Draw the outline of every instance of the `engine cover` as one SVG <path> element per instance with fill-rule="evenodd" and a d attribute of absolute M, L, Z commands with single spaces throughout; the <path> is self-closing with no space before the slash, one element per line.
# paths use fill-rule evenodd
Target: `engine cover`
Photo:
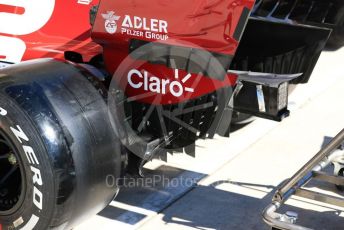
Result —
<path fill-rule="evenodd" d="M 236 75 L 226 73 L 236 51 L 251 10 L 254 4 L 254 0 L 241 1 L 237 0 L 190 0 L 186 5 L 184 0 L 169 1 L 163 0 L 129 1 L 125 0 L 109 1 L 111 0 L 103 0 L 100 4 L 93 28 L 92 39 L 103 46 L 106 68 L 126 92 L 128 96 L 132 97 L 148 93 L 148 95 L 136 100 L 146 103 L 161 104 L 175 104 L 213 92 L 221 88 L 231 86 L 236 83 Z M 160 100 L 155 101 L 158 95 Z"/>

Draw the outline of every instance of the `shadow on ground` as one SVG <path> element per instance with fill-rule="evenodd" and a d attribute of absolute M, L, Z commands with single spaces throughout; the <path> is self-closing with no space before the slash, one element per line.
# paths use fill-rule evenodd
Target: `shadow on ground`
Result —
<path fill-rule="evenodd" d="M 271 203 L 271 199 L 275 191 L 275 187 L 270 185 L 249 184 L 244 182 L 222 181 L 217 181 L 208 186 L 203 186 L 197 185 L 199 181 L 208 175 L 167 166 L 163 166 L 153 171 L 146 171 L 146 179 L 136 180 L 132 178 L 135 183 L 133 187 L 127 185 L 122 188 L 116 201 L 132 207 L 138 207 L 141 209 L 151 211 L 150 213 L 159 213 L 163 214 L 163 221 L 167 224 L 177 224 L 190 227 L 197 229 L 209 229 L 262 230 L 270 229 L 262 220 L 261 214 L 265 207 Z M 319 212 L 301 209 L 293 206 L 284 205 L 279 212 L 294 211 L 298 213 L 300 218 L 297 223 L 314 229 L 340 229 L 344 223 L 343 218 L 339 216 L 341 212 L 340 210 L 335 210 L 328 212 Z M 140 213 L 115 207 L 111 205 L 97 215 L 119 221 L 127 224 L 134 225 L 147 218 L 147 214 Z M 261 198 L 234 193 L 222 188 L 227 188 L 226 184 L 242 187 L 249 189 L 256 190 L 262 187 L 262 191 L 272 191 Z M 335 190 L 334 186 L 329 185 L 325 183 L 311 183 L 307 187 L 315 187 L 322 186 L 329 190 Z M 326 145 L 332 138 L 329 137 L 325 137 L 322 146 Z M 169 208 L 172 203 L 174 208 Z M 328 171 L 331 172 L 330 166 Z"/>
<path fill-rule="evenodd" d="M 184 197 L 174 204 L 174 208 L 163 211 L 163 221 L 167 223 L 173 223 L 191 227 L 197 229 L 232 229 L 239 230 L 244 229 L 259 230 L 270 229 L 262 220 L 261 214 L 264 209 L 271 201 L 272 196 L 275 192 L 271 192 L 261 199 L 230 192 L 210 186 L 200 186 L 193 190 L 185 199 Z M 340 229 L 337 227 L 343 225 L 343 218 L 339 217 L 340 211 L 336 210 L 329 212 L 319 212 L 297 208 L 292 206 L 285 205 L 280 211 L 283 213 L 287 211 L 294 211 L 298 213 L 300 217 L 299 224 L 315 229 Z M 262 187 L 270 188 L 271 186 L 259 185 Z M 234 185 L 241 185 L 237 181 Z M 244 184 L 241 186 L 252 186 Z M 218 184 L 223 182 L 214 182 Z"/>

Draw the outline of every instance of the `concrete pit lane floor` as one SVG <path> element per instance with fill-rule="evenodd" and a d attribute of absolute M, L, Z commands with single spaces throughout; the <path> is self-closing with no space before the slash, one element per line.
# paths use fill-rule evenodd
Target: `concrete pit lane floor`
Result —
<path fill-rule="evenodd" d="M 147 176 L 144 181 L 134 181 L 129 178 L 116 199 L 102 212 L 78 226 L 75 230 L 84 230 L 137 229 L 141 230 L 160 229 L 225 229 L 244 230 L 251 229 L 262 230 L 271 229 L 262 221 L 261 214 L 263 210 L 270 203 L 275 187 L 291 176 L 301 167 L 326 143 L 344 127 L 344 49 L 333 52 L 323 52 L 309 83 L 305 85 L 299 85 L 289 98 L 289 107 L 292 115 L 281 123 L 266 120 L 258 119 L 246 126 L 233 132 L 229 139 L 220 137 L 210 140 L 197 141 L 196 158 L 183 154 L 169 156 L 167 163 L 155 160 L 146 166 Z M 295 197 L 287 202 L 282 210 L 296 211 L 299 215 L 298 223 L 314 229 L 344 229 L 344 212 L 343 208 Z M 328 190 L 331 195 L 340 196 L 344 194 L 336 190 L 333 185 L 313 183 L 307 187 L 314 190 L 319 190 L 319 186 Z"/>

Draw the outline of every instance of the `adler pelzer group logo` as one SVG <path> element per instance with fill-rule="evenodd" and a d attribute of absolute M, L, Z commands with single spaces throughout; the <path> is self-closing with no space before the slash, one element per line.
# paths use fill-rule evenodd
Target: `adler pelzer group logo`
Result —
<path fill-rule="evenodd" d="M 164 41 L 168 39 L 168 22 L 164 20 L 134 16 L 129 15 L 121 16 L 117 16 L 114 11 L 108 11 L 107 13 L 101 14 L 105 21 L 104 26 L 105 24 L 105 29 L 108 33 L 113 34 L 119 31 L 121 34 L 131 36 L 138 37 L 155 40 L 160 40 Z M 120 30 L 119 30 L 118 25 L 120 25 Z"/>
<path fill-rule="evenodd" d="M 105 14 L 102 14 L 102 16 L 105 20 L 105 29 L 108 33 L 113 34 L 117 32 L 117 22 L 120 18 L 120 16 L 116 16 L 115 13 L 116 12 L 110 11 Z"/>

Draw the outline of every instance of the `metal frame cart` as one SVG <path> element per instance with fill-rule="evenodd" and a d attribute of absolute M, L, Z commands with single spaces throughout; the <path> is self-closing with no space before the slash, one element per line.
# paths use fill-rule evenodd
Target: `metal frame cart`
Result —
<path fill-rule="evenodd" d="M 344 128 L 327 146 L 322 149 L 290 179 L 280 187 L 277 190 L 272 200 L 272 203 L 263 211 L 263 220 L 274 229 L 278 229 L 305 230 L 309 228 L 295 224 L 298 217 L 297 213 L 292 212 L 288 212 L 284 214 L 277 213 L 277 210 L 293 195 L 330 204 L 342 207 L 344 207 L 344 198 L 336 197 L 329 195 L 308 190 L 303 187 L 313 179 L 323 181 L 334 184 L 339 188 L 344 188 L 344 149 L 343 145 L 344 141 Z M 322 170 L 332 162 L 334 165 L 334 175 L 329 175 Z"/>

